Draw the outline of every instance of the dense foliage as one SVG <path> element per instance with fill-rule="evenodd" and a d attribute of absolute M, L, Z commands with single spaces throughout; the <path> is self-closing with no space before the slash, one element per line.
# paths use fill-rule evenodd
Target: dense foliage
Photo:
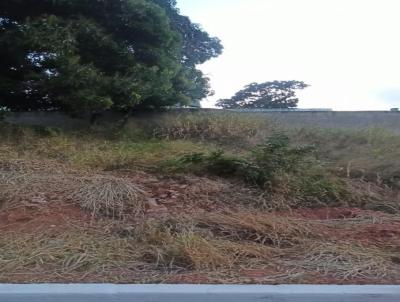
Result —
<path fill-rule="evenodd" d="M 219 39 L 211 37 L 187 17 L 180 15 L 174 0 L 9 0 L 0 2 L 0 105 L 16 111 L 29 110 L 61 110 L 73 113 L 91 113 L 100 112 L 107 109 L 127 111 L 138 106 L 162 106 L 178 104 L 188 104 L 193 101 L 199 100 L 211 93 L 207 79 L 195 66 L 221 54 L 222 48 Z"/>
<path fill-rule="evenodd" d="M 217 102 L 217 106 L 228 109 L 268 109 L 291 108 L 297 107 L 299 99 L 296 96 L 296 90 L 300 90 L 309 86 L 303 82 L 297 81 L 272 81 L 274 82 L 256 83 L 252 83 L 248 85 L 243 89 L 238 92 L 230 99 L 222 99 Z"/>

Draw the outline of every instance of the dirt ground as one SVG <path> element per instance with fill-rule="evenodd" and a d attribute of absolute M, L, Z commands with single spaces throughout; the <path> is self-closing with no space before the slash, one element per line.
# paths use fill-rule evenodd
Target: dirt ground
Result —
<path fill-rule="evenodd" d="M 108 176 L 122 178 L 139 186 L 145 204 L 144 211 L 138 215 L 129 215 L 130 208 L 125 209 L 126 214 L 121 220 L 106 215 L 98 216 L 84 208 L 69 195 L 67 186 L 60 188 L 53 181 L 44 180 L 47 185 L 42 186 L 34 193 L 19 191 L 0 208 L 0 282 L 24 283 L 32 282 L 194 283 L 263 284 L 296 283 L 339 284 L 400 284 L 400 216 L 356 208 L 332 208 L 298 209 L 287 211 L 269 211 L 252 209 L 243 205 L 231 206 L 238 197 L 256 198 L 246 189 L 233 189 L 232 184 L 223 181 L 197 177 L 186 177 L 176 178 L 160 177 L 137 171 L 126 171 Z M 41 174 L 34 169 L 35 176 Z"/>

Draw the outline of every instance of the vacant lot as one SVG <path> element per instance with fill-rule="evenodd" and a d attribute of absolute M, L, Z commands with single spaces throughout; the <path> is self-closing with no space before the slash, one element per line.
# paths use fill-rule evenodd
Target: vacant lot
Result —
<path fill-rule="evenodd" d="M 165 115 L 147 123 L 132 123 L 123 127 L 97 127 L 74 132 L 42 127 L 20 127 L 2 123 L 0 129 L 0 282 L 107 282 L 130 283 L 337 283 L 350 284 L 381 283 L 400 284 L 400 136 L 380 129 L 350 130 L 309 129 L 283 130 L 279 126 L 255 115 L 210 113 L 204 114 Z"/>

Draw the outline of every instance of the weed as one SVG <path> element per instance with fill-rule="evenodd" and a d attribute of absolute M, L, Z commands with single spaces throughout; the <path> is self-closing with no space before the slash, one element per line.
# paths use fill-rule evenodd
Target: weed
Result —
<path fill-rule="evenodd" d="M 159 120 L 159 125 L 152 121 L 131 132 L 128 127 L 118 132 L 99 128 L 75 132 L 0 124 L 0 202 L 3 202 L 0 215 L 0 282 L 117 282 L 139 283 L 171 282 L 171 277 L 188 274 L 206 275 L 213 283 L 254 283 L 243 270 L 254 269 L 268 276 L 256 282 L 324 282 L 333 275 L 332 282 L 357 282 L 361 279 L 370 282 L 391 282 L 399 279 L 396 230 L 398 223 L 398 216 L 360 210 L 365 216 L 313 220 L 302 218 L 304 212 L 319 213 L 292 209 L 298 207 L 333 206 L 345 204 L 399 214 L 400 196 L 395 185 L 400 145 L 398 136 L 376 130 L 358 132 L 317 130 L 282 133 L 260 120 L 250 121 L 252 115 L 202 116 L 194 114 L 180 120 Z M 168 215 L 156 217 L 144 210 L 149 195 L 168 209 Z M 164 161 L 167 172 L 182 171 L 185 175 L 164 175 L 160 177 L 134 170 L 150 170 L 153 174 Z M 74 202 L 96 216 L 91 220 L 82 212 L 82 217 L 74 219 L 80 209 L 70 202 Z M 75 209 L 60 216 L 56 210 L 61 202 Z M 46 229 L 54 217 L 63 217 L 53 227 Z M 380 235 L 368 238 L 369 233 Z"/>
<path fill-rule="evenodd" d="M 71 195 L 71 199 L 79 203 L 82 208 L 91 212 L 94 217 L 101 215 L 108 216 L 112 218 L 119 219 L 123 218 L 125 213 L 129 211 L 129 215 L 133 215 L 136 216 L 144 214 L 146 202 L 145 194 L 143 190 L 126 179 L 107 176 L 96 176 L 98 177 L 81 178 L 79 179 L 81 183 L 78 190 Z"/>
<path fill-rule="evenodd" d="M 284 199 L 293 207 L 306 207 L 347 205 L 346 202 L 351 202 L 352 198 L 349 189 L 343 181 L 331 175 L 325 171 L 314 167 L 297 174 L 286 174 L 281 176 L 275 180 L 275 185 L 272 189 L 274 198 L 277 195 L 282 194 Z"/>
<path fill-rule="evenodd" d="M 236 178 L 252 185 L 256 185 L 270 193 L 272 200 L 280 195 L 292 206 L 313 206 L 331 204 L 336 204 L 343 199 L 348 200 L 349 194 L 345 185 L 326 170 L 315 157 L 315 148 L 311 146 L 291 146 L 289 138 L 281 133 L 275 133 L 266 142 L 253 148 L 248 157 L 228 156 L 222 151 L 216 151 L 206 155 L 202 153 L 191 153 L 181 157 L 177 160 L 169 163 L 169 167 L 176 171 L 187 171 L 208 173 L 227 178 Z"/>
<path fill-rule="evenodd" d="M 313 154 L 316 149 L 312 146 L 291 146 L 289 137 L 282 133 L 275 133 L 263 144 L 257 146 L 253 151 L 254 160 L 260 168 L 272 178 L 274 174 L 281 173 L 298 172 L 309 167 L 313 162 Z"/>

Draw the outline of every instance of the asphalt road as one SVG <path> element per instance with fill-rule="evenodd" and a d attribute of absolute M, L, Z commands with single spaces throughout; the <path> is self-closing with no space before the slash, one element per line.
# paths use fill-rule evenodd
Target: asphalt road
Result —
<path fill-rule="evenodd" d="M 64 284 L 51 285 L 47 284 L 37 285 L 18 285 L 0 284 L 0 302 L 130 302 L 238 302 L 259 302 L 263 301 L 274 302 L 400 302 L 400 286 L 335 286 L 307 285 L 251 286 L 199 285 L 128 285 L 94 284 L 87 285 L 79 284 L 68 285 Z"/>

